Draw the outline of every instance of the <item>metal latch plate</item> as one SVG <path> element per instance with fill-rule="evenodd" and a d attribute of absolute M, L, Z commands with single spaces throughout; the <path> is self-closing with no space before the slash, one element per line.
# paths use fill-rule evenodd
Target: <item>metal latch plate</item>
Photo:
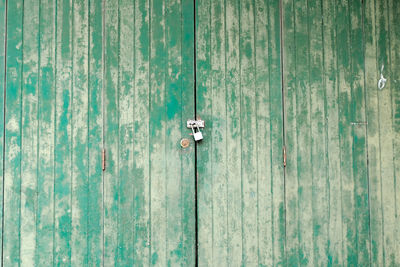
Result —
<path fill-rule="evenodd" d="M 193 128 L 191 127 L 195 128 L 197 127 L 200 128 L 204 128 L 205 126 L 205 124 L 203 120 L 188 120 L 187 123 L 187 128 Z"/>

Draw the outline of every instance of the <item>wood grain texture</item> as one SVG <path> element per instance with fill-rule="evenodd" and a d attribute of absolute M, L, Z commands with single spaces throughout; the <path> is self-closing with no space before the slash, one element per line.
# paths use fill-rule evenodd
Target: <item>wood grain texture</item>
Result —
<path fill-rule="evenodd" d="M 7 17 L 7 56 L 7 63 L 5 67 L 6 75 L 5 122 L 4 120 L 5 133 L 4 140 L 5 144 L 4 148 L 3 193 L 3 207 L 4 211 L 3 218 L 3 256 L 2 260 L 3 266 L 8 266 L 17 265 L 20 260 L 20 227 L 21 205 L 21 199 L 20 195 L 21 187 L 21 119 L 22 103 L 21 99 L 22 91 L 22 79 L 23 39 L 23 1 L 9 1 L 7 5 L 7 12 L 14 15 Z"/>
<path fill-rule="evenodd" d="M 198 116 L 205 120 L 207 125 L 203 132 L 205 139 L 198 144 L 198 206 L 199 266 L 237 266 L 241 265 L 256 266 L 284 265 L 284 225 L 282 144 L 283 130 L 281 83 L 279 1 L 196 1 L 197 111 Z"/>
<path fill-rule="evenodd" d="M 0 193 L 3 200 L 0 209 L 2 266 L 194 266 L 197 260 L 199 266 L 400 266 L 400 181 L 400 90 L 398 76 L 400 72 L 400 2 L 393 0 L 341 1 L 317 0 L 215 0 L 101 0 L 0 0 Z M 205 121 L 204 140 L 195 144 L 185 123 L 196 115 Z M 382 74 L 388 81 L 380 91 L 377 85 Z M 287 167 L 283 168 L 282 147 L 287 150 Z M 102 149 L 106 150 L 106 171 L 102 170 Z M 181 138 L 190 138 L 188 149 L 180 146 Z"/>
<path fill-rule="evenodd" d="M 1 91 L 2 114 L 6 110 L 6 122 L 1 124 L 5 129 L 7 146 L 3 154 L 3 128 L 1 128 L 2 178 L 4 173 L 4 205 L 6 213 L 2 265 L 42 266 L 155 265 L 195 265 L 195 199 L 194 144 L 185 150 L 180 147 L 181 138 L 191 138 L 185 122 L 194 115 L 194 36 L 193 2 L 153 2 L 139 1 L 43 0 L 39 2 L 29 1 L 12 1 L 6 11 L 6 2 L 2 1 L 0 7 L 2 20 L 9 11 L 7 34 L 3 22 L 1 64 L 8 63 L 2 68 Z M 106 149 L 106 171 L 102 173 L 101 150 Z M 3 98 L 6 87 L 8 98 Z"/>
<path fill-rule="evenodd" d="M 72 31 L 73 27 L 71 2 L 67 0 L 59 0 L 57 3 L 57 28 L 56 65 L 56 100 L 55 123 L 56 127 L 55 140 L 55 160 L 54 193 L 54 264 L 58 266 L 65 264 L 71 264 L 71 249 L 72 219 L 71 215 L 72 205 L 71 197 L 72 191 L 72 174 L 71 170 L 72 164 L 72 120 L 71 116 L 72 108 L 72 56 L 73 52 L 72 47 Z"/>
<path fill-rule="evenodd" d="M 103 109 L 102 105 L 103 101 L 103 87 L 104 83 L 103 76 L 103 71 L 104 67 L 103 60 L 103 5 L 102 1 L 91 0 L 89 3 L 89 22 L 88 67 L 88 121 L 88 178 L 89 180 L 88 191 L 87 240 L 88 266 L 101 266 L 103 261 L 103 225 L 104 221 L 103 212 L 103 169 L 98 167 L 102 165 L 101 158 L 102 151 L 98 148 L 103 148 Z"/>
<path fill-rule="evenodd" d="M 25 29 L 23 33 L 24 44 L 23 71 L 23 77 L 24 81 L 23 85 L 22 108 L 22 142 L 21 181 L 21 265 L 26 266 L 34 266 L 35 261 L 37 233 L 36 222 L 37 201 L 36 192 L 37 188 L 38 154 L 38 114 L 39 92 L 38 88 L 39 66 L 39 44 L 37 41 L 39 37 L 39 7 L 35 1 L 26 1 L 24 5 L 24 21 Z"/>
<path fill-rule="evenodd" d="M 285 139 L 288 158 L 285 181 L 286 187 L 286 244 L 288 263 L 294 265 L 368 265 L 370 247 L 368 174 L 367 169 L 367 147 L 365 110 L 364 61 L 363 18 L 364 5 L 360 2 L 341 1 L 337 2 L 327 1 L 283 1 L 283 40 L 285 108 Z"/>

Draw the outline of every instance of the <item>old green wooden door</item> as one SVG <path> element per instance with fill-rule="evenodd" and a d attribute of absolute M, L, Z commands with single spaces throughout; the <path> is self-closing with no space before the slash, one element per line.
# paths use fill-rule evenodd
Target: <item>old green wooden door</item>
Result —
<path fill-rule="evenodd" d="M 322 0 L 42 0 L 0 0 L 0 170 L 2 266 L 178 266 L 400 266 L 400 184 L 397 180 L 400 166 L 400 44 L 400 2 L 393 0 L 340 1 Z M 185 121 L 195 117 L 205 120 L 204 140 L 195 144 Z M 387 80 L 385 87 L 377 89 L 381 73 Z M 180 146 L 181 138 L 188 138 L 191 143 L 186 149 Z"/>
<path fill-rule="evenodd" d="M 204 266 L 396 266 L 400 265 L 400 215 L 400 189 L 398 179 L 400 160 L 400 91 L 399 82 L 400 28 L 396 21 L 400 16 L 400 3 L 394 0 L 340 1 L 324 0 L 240 0 L 200 1 L 196 2 L 196 114 L 206 120 L 205 139 L 197 147 L 197 157 L 199 265 Z M 382 90 L 377 87 L 382 74 L 388 80 Z M 283 147 L 287 155 L 282 156 Z"/>
<path fill-rule="evenodd" d="M 193 144 L 185 150 L 181 150 L 180 141 L 183 136 L 189 137 L 190 130 L 186 128 L 186 120 L 194 117 L 194 9 L 192 1 L 71 0 L 0 0 L 1 67 L 1 121 L 5 109 L 5 124 L 1 123 L 1 151 L 4 143 L 4 163 L 1 168 L 3 192 L 2 241 L 2 266 L 86 266 L 142 266 L 146 265 L 169 266 L 193 266 L 195 262 L 195 150 Z M 105 148 L 106 168 L 102 171 L 102 152 Z"/>

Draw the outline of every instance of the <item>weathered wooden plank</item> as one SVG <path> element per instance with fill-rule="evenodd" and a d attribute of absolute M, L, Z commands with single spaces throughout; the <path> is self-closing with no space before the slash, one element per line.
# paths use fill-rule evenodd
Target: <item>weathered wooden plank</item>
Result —
<path fill-rule="evenodd" d="M 391 68 L 391 48 L 390 41 L 391 37 L 390 33 L 388 12 L 389 10 L 388 1 L 376 1 L 375 11 L 376 25 L 376 46 L 377 50 L 376 61 L 378 72 L 389 78 L 386 83 L 385 87 L 377 92 L 378 100 L 378 114 L 380 142 L 380 161 L 381 167 L 380 174 L 382 195 L 381 196 L 382 205 L 383 239 L 384 257 L 383 261 L 385 266 L 396 266 L 396 256 L 399 251 L 396 251 L 396 244 L 398 241 L 396 238 L 396 228 L 400 228 L 396 222 L 395 183 L 394 156 L 393 145 L 395 138 L 393 130 L 392 112 L 392 85 L 394 85 L 394 81 L 391 77 L 395 77 Z M 375 73 L 376 81 L 381 76 Z M 382 65 L 385 68 L 382 70 Z"/>
<path fill-rule="evenodd" d="M 65 0 L 57 4 L 57 53 L 56 98 L 56 131 L 55 138 L 56 142 L 55 147 L 55 183 L 54 187 L 55 209 L 55 215 L 54 226 L 55 230 L 54 237 L 54 265 L 70 264 L 71 254 L 71 192 L 71 186 L 72 178 L 71 173 L 72 159 L 72 137 L 71 128 L 72 122 L 71 120 L 72 84 L 72 7 L 70 1 Z"/>
<path fill-rule="evenodd" d="M 71 264 L 71 208 L 71 191 L 72 175 L 71 171 L 72 161 L 72 134 L 71 130 L 72 124 L 71 116 L 72 108 L 72 20 L 72 6 L 70 0 L 61 0 L 57 2 L 57 24 L 56 69 L 56 106 L 55 123 L 56 127 L 55 140 L 55 161 L 54 194 L 54 204 L 55 208 L 54 213 L 54 265 L 58 266 Z"/>
<path fill-rule="evenodd" d="M 367 1 L 365 8 L 364 34 L 365 50 L 365 78 L 366 100 L 366 119 L 368 122 L 367 130 L 368 146 L 368 157 L 369 161 L 368 165 L 369 185 L 370 231 L 371 235 L 370 240 L 371 249 L 370 260 L 371 264 L 377 266 L 383 266 L 383 244 L 382 240 L 383 234 L 381 192 L 381 178 L 379 173 L 381 168 L 379 142 L 379 129 L 378 110 L 378 86 L 377 88 L 378 69 L 376 59 L 376 30 L 375 1 Z"/>
<path fill-rule="evenodd" d="M 6 44 L 5 40 L 6 36 L 6 24 L 7 26 L 6 17 L 6 11 L 7 13 L 6 4 L 6 0 L 0 0 L 0 21 L 2 22 L 0 25 L 0 154 L 1 152 L 0 159 L 0 180 L 2 181 L 0 184 L 0 198 L 3 200 L 3 192 L 4 172 L 3 168 L 4 158 L 4 125 L 5 97 L 6 80 L 5 78 L 6 72 L 5 74 L 6 52 Z M 4 250 L 2 249 L 3 245 L 3 223 L 0 228 L 0 233 L 1 245 L 0 254 Z M 0 218 L 3 222 L 3 202 L 2 200 L 0 207 Z"/>
<path fill-rule="evenodd" d="M 104 205 L 103 209 L 104 223 L 103 255 L 104 259 L 103 265 L 117 265 L 118 249 L 118 208 L 119 196 L 118 192 L 119 170 L 119 155 L 118 151 L 119 143 L 119 93 L 119 32 L 120 28 L 119 19 L 119 4 L 117 1 L 107 0 L 104 2 L 105 36 L 105 45 L 104 62 L 105 66 L 104 81 L 104 141 L 104 146 L 106 150 L 106 170 L 104 174 L 104 180 L 103 184 L 104 188 Z"/>
<path fill-rule="evenodd" d="M 182 30 L 181 41 L 181 54 L 182 58 L 181 75 L 181 100 L 180 107 L 181 111 L 180 120 L 176 122 L 180 124 L 181 138 L 188 138 L 192 141 L 190 134 L 191 130 L 186 128 L 186 119 L 194 117 L 195 111 L 194 89 L 195 91 L 194 74 L 195 68 L 194 63 L 195 41 L 194 22 L 194 1 L 189 1 L 181 0 L 181 6 L 182 18 L 180 26 Z M 182 233 L 183 231 L 181 261 L 183 266 L 194 266 L 196 262 L 196 219 L 195 215 L 196 198 L 194 197 L 196 194 L 195 187 L 196 183 L 195 156 L 195 144 L 192 142 L 188 148 L 180 152 L 181 156 L 181 200 L 180 198 L 181 205 Z M 176 147 L 179 140 L 176 140 L 175 147 Z"/>
<path fill-rule="evenodd" d="M 7 50 L 6 59 L 7 63 L 5 67 L 6 75 L 6 96 L 5 100 L 6 104 L 5 124 L 4 151 L 4 170 L 3 183 L 4 197 L 3 238 L 3 266 L 9 266 L 18 265 L 20 261 L 20 215 L 21 170 L 21 110 L 22 60 L 22 52 L 23 46 L 22 42 L 23 32 L 23 1 L 7 1 L 7 13 L 12 15 L 7 17 L 7 44 L 6 42 Z"/>
<path fill-rule="evenodd" d="M 331 266 L 338 266 L 343 265 L 342 228 L 342 214 L 341 191 L 340 168 L 339 134 L 338 101 L 337 55 L 336 48 L 337 44 L 336 33 L 336 5 L 335 1 L 325 0 L 322 3 L 322 11 L 324 18 L 323 30 L 324 72 L 324 82 L 326 102 L 325 103 L 326 129 L 327 163 L 328 193 L 329 198 L 328 207 L 328 232 L 327 236 L 328 240 L 327 254 L 328 260 L 327 264 Z"/>
<path fill-rule="evenodd" d="M 149 84 L 150 40 L 149 32 L 150 22 L 150 18 L 149 1 L 135 0 L 135 31 L 134 35 L 135 45 L 135 59 L 134 110 L 134 138 L 133 142 L 134 152 L 134 171 L 133 169 L 134 189 L 134 255 L 133 253 L 134 264 L 140 266 L 149 266 L 151 261 L 150 250 L 150 176 L 149 155 L 149 146 L 150 148 L 149 138 L 150 134 L 149 129 L 149 111 L 150 105 L 149 90 Z"/>
<path fill-rule="evenodd" d="M 296 123 L 296 128 L 292 129 L 286 127 L 285 131 L 297 131 L 297 174 L 299 186 L 298 190 L 299 220 L 299 251 L 300 265 L 314 266 L 314 258 L 315 254 L 313 240 L 313 220 L 312 197 L 313 189 L 312 154 L 312 142 L 311 119 L 311 114 L 310 55 L 310 29 L 308 23 L 308 17 L 309 17 L 307 1 L 294 1 L 295 45 L 295 62 L 296 80 L 295 84 L 296 96 L 296 113 L 295 117 Z M 289 164 L 287 168 L 292 168 Z"/>
<path fill-rule="evenodd" d="M 391 97 L 392 115 L 393 153 L 394 181 L 394 188 L 395 196 L 394 194 L 395 218 L 395 227 L 393 235 L 394 240 L 400 240 L 400 184 L 399 180 L 400 174 L 400 85 L 399 80 L 394 77 L 399 77 L 400 71 L 400 55 L 398 51 L 400 51 L 400 24 L 397 22 L 400 15 L 400 1 L 389 0 L 387 10 L 389 21 L 389 30 L 390 65 L 391 63 L 390 79 Z M 394 265 L 400 265 L 400 246 L 399 242 L 395 242 L 392 249 L 395 251 L 394 259 Z"/>
<path fill-rule="evenodd" d="M 213 121 L 211 111 L 212 102 L 210 89 L 212 85 L 211 76 L 211 27 L 210 23 L 211 19 L 211 1 L 196 1 L 196 44 L 196 98 L 197 116 L 211 124 L 203 130 L 203 134 L 204 140 L 201 145 L 197 145 L 197 157 L 198 161 L 197 168 L 197 188 L 198 192 L 197 196 L 198 222 L 198 260 L 199 266 L 212 266 L 214 257 L 213 252 L 214 237 L 212 232 L 213 214 L 212 202 L 213 200 L 213 182 L 211 172 L 211 166 L 212 150 L 210 146 L 212 135 L 211 131 L 213 126 Z M 241 231 L 241 228 L 237 230 Z"/>
<path fill-rule="evenodd" d="M 355 221 L 355 234 L 356 239 L 351 241 L 357 245 L 357 264 L 364 266 L 369 264 L 369 254 L 370 250 L 369 233 L 369 217 L 367 159 L 366 134 L 366 124 L 361 123 L 355 126 L 354 122 L 365 122 L 365 101 L 364 78 L 364 53 L 363 30 L 363 4 L 360 2 L 349 2 L 349 9 L 350 53 L 349 58 L 351 66 L 350 72 L 351 76 L 351 102 L 350 117 L 353 123 L 352 126 L 352 168 L 354 184 L 354 196 L 355 204 L 353 217 Z"/>
<path fill-rule="evenodd" d="M 36 1 L 25 1 L 24 6 L 24 25 L 23 38 L 24 42 L 23 47 L 23 66 L 22 113 L 22 117 L 21 168 L 21 253 L 21 266 L 35 266 L 36 236 L 37 187 L 38 169 L 38 114 L 39 92 L 38 88 L 39 64 L 39 6 Z"/>
<path fill-rule="evenodd" d="M 225 100 L 226 110 L 226 142 L 227 152 L 226 156 L 227 182 L 227 251 L 227 264 L 237 265 L 242 262 L 242 211 L 241 176 L 241 141 L 239 137 L 241 129 L 240 122 L 240 85 L 239 81 L 240 61 L 240 55 L 238 50 L 239 44 L 239 1 L 226 1 L 225 6 L 225 65 L 225 78 L 226 96 Z"/>
<path fill-rule="evenodd" d="M 151 230 L 150 235 L 151 265 L 158 266 L 166 266 L 169 255 L 167 255 L 167 211 L 168 207 L 166 203 L 167 199 L 167 188 L 166 171 L 167 167 L 166 154 L 167 131 L 166 96 L 166 83 L 167 67 L 166 63 L 167 59 L 167 54 L 165 34 L 166 20 L 165 22 L 166 2 L 161 0 L 150 1 L 150 94 L 150 119 L 149 117 L 150 129 L 149 161 L 150 167 L 150 199 L 151 203 L 150 210 L 150 216 Z"/>
<path fill-rule="evenodd" d="M 119 163 L 119 175 L 118 188 L 119 192 L 118 215 L 118 265 L 123 266 L 133 266 L 133 233 L 134 227 L 132 227 L 133 217 L 133 188 L 134 186 L 132 177 L 133 165 L 133 122 L 134 90 L 133 86 L 134 76 L 134 18 L 134 6 L 132 1 L 119 1 L 119 18 L 120 22 L 119 31 L 119 93 L 119 147 L 118 151 Z"/>
<path fill-rule="evenodd" d="M 204 175 L 209 175 L 212 181 L 212 222 L 212 236 L 213 240 L 212 253 L 212 265 L 226 266 L 230 264 L 227 253 L 227 215 L 227 168 L 226 163 L 227 159 L 226 126 L 226 94 L 225 75 L 226 58 L 225 51 L 226 47 L 225 42 L 225 1 L 210 1 L 210 38 L 209 42 L 210 48 L 210 73 L 211 85 L 206 94 L 210 96 L 210 110 L 208 110 L 210 116 L 207 121 L 211 127 L 208 144 L 209 144 L 211 166 L 206 173 L 201 173 L 198 179 L 203 179 Z M 203 114 L 202 106 L 199 106 L 197 113 L 201 118 Z"/>
<path fill-rule="evenodd" d="M 323 58 L 324 54 L 323 45 L 323 37 L 322 26 L 323 22 L 321 1 L 308 1 L 308 17 L 309 45 L 310 52 L 309 57 L 309 72 L 310 94 L 310 113 L 311 147 L 312 173 L 312 223 L 314 258 L 314 264 L 318 266 L 323 266 L 328 264 L 328 257 L 327 253 L 328 241 L 328 197 L 327 185 L 328 181 L 327 170 L 326 134 L 325 130 L 326 128 L 325 89 L 323 85 Z"/>
<path fill-rule="evenodd" d="M 285 170 L 285 193 L 286 225 L 286 242 L 285 240 L 286 260 L 288 265 L 296 266 L 300 265 L 299 236 L 299 200 L 298 196 L 299 186 L 298 175 L 297 148 L 296 116 L 297 112 L 296 93 L 296 68 L 295 53 L 289 51 L 294 51 L 296 47 L 295 40 L 295 22 L 293 1 L 286 0 L 282 2 L 283 29 L 282 33 L 283 51 L 283 84 L 285 107 L 285 144 L 287 152 L 287 166 Z"/>
<path fill-rule="evenodd" d="M 240 82 L 241 92 L 240 96 L 241 136 L 241 143 L 242 151 L 241 156 L 242 166 L 241 170 L 242 184 L 242 230 L 243 234 L 242 239 L 243 245 L 242 264 L 247 265 L 254 265 L 258 264 L 257 244 L 258 240 L 257 217 L 257 181 L 258 177 L 257 172 L 257 153 L 256 149 L 257 145 L 257 135 L 256 104 L 255 73 L 256 69 L 255 60 L 257 56 L 254 47 L 255 36 L 254 27 L 254 2 L 249 0 L 247 1 L 240 1 L 239 12 L 240 37 L 239 41 L 240 65 Z"/>
<path fill-rule="evenodd" d="M 268 19 L 269 45 L 268 49 L 269 69 L 269 95 L 270 117 L 269 126 L 271 130 L 270 144 L 271 172 L 271 185 L 272 193 L 271 198 L 272 212 L 272 231 L 273 241 L 272 245 L 273 249 L 273 265 L 287 265 L 285 254 L 285 238 L 286 234 L 285 209 L 285 189 L 284 170 L 282 150 L 284 133 L 283 124 L 284 116 L 282 104 L 283 93 L 282 92 L 282 71 L 281 52 L 282 54 L 281 45 L 281 5 L 281 1 L 269 1 L 268 12 L 269 12 Z M 259 192 L 267 189 L 261 186 Z"/>
<path fill-rule="evenodd" d="M 89 100 L 88 129 L 89 127 L 88 148 L 89 187 L 88 198 L 88 227 L 87 231 L 88 239 L 88 266 L 101 266 L 103 261 L 103 221 L 103 189 L 102 158 L 101 154 L 103 147 L 103 119 L 102 115 L 103 77 L 103 20 L 103 1 L 91 0 L 89 3 L 89 21 L 88 74 Z"/>
<path fill-rule="evenodd" d="M 337 59 L 338 83 L 339 89 L 337 102 L 339 102 L 339 132 L 341 160 L 341 186 L 342 208 L 342 219 L 343 249 L 344 265 L 357 264 L 356 220 L 355 215 L 355 204 L 354 193 L 355 187 L 353 174 L 352 131 L 352 114 L 351 105 L 352 101 L 351 92 L 351 81 L 350 40 L 349 11 L 348 2 L 337 1 L 337 21 L 336 30 L 337 44 L 341 44 L 336 47 L 337 53 Z"/>
<path fill-rule="evenodd" d="M 274 265 L 273 220 L 273 192 L 272 188 L 273 182 L 271 153 L 272 155 L 271 126 L 271 108 L 270 95 L 273 88 L 279 91 L 280 87 L 270 86 L 271 65 L 269 59 L 269 53 L 276 56 L 276 48 L 271 42 L 275 42 L 273 34 L 275 29 L 270 29 L 271 25 L 270 22 L 274 23 L 274 17 L 269 20 L 269 4 L 265 1 L 255 1 L 255 24 L 254 28 L 255 40 L 255 77 L 256 99 L 256 127 L 257 137 L 256 141 L 257 165 L 257 175 L 258 179 L 257 184 L 257 204 L 258 252 L 258 266 L 270 266 Z M 275 58 L 273 64 L 276 64 L 276 57 Z M 282 160 L 278 164 L 282 166 Z"/>
<path fill-rule="evenodd" d="M 40 3 L 39 39 L 40 45 L 39 80 L 38 84 L 39 88 L 39 102 L 38 107 L 39 111 L 38 144 L 38 169 L 37 192 L 37 220 L 36 224 L 37 232 L 37 247 L 35 265 L 49 265 L 53 263 L 53 258 L 54 196 L 54 137 L 55 129 L 54 125 L 55 105 L 55 73 L 56 69 L 55 62 L 55 2 L 51 0 Z"/>
<path fill-rule="evenodd" d="M 71 215 L 72 223 L 71 246 L 71 264 L 75 266 L 80 265 L 86 265 L 88 261 L 87 239 L 88 227 L 87 221 L 88 207 L 88 111 L 88 38 L 88 0 L 74 0 L 72 5 L 73 7 L 73 35 L 72 44 L 73 48 L 72 63 L 72 118 L 71 132 L 72 136 L 72 186 Z"/>

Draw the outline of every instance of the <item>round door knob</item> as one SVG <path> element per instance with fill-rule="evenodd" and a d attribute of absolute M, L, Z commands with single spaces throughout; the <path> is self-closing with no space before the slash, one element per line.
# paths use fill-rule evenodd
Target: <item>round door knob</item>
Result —
<path fill-rule="evenodd" d="M 180 141 L 180 144 L 182 148 L 186 148 L 189 147 L 190 143 L 190 141 L 188 139 L 184 138 Z"/>

